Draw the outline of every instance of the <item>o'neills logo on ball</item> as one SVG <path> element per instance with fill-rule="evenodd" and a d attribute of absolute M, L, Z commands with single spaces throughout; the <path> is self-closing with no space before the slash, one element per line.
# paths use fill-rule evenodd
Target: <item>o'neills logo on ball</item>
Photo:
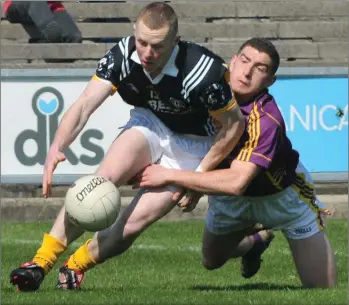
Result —
<path fill-rule="evenodd" d="M 108 181 L 105 178 L 101 177 L 95 177 L 97 178 L 93 178 L 80 192 L 76 194 L 76 198 L 80 201 L 83 201 L 86 196 L 99 185 Z"/>

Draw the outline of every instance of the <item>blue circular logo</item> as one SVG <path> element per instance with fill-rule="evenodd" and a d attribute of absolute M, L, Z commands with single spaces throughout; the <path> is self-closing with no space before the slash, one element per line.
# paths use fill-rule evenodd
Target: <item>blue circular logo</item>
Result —
<path fill-rule="evenodd" d="M 36 104 L 37 108 L 42 115 L 48 116 L 52 115 L 58 110 L 59 104 L 59 99 L 54 93 L 50 92 L 43 92 L 37 97 Z"/>

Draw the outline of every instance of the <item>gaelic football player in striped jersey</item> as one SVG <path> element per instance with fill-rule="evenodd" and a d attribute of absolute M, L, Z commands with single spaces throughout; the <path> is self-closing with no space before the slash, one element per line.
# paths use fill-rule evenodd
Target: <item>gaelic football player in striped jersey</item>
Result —
<path fill-rule="evenodd" d="M 149 164 L 156 162 L 170 168 L 205 171 L 213 169 L 226 157 L 236 144 L 243 132 L 245 123 L 243 116 L 233 96 L 229 83 L 229 71 L 221 58 L 202 46 L 181 40 L 178 31 L 178 18 L 172 7 L 162 1 L 147 4 L 140 12 L 134 27 L 134 35 L 121 39 L 99 62 L 94 75 L 84 91 L 74 104 L 68 109 L 61 121 L 46 158 L 43 177 L 43 195 L 47 198 L 50 194 L 53 172 L 58 164 L 65 159 L 64 152 L 79 134 L 94 111 L 111 95 L 117 91 L 125 102 L 133 106 L 130 119 L 119 136 L 112 144 L 96 173 L 111 181 L 117 186 L 128 183 L 131 178 Z M 152 224 L 167 214 L 178 203 L 178 199 L 173 200 L 173 195 L 181 188 L 174 185 L 160 188 L 141 190 L 119 218 L 116 224 L 101 232 L 97 232 L 92 240 L 87 240 L 66 262 L 60 269 L 57 287 L 63 289 L 79 289 L 84 277 L 84 272 L 99 264 L 128 250 L 138 236 Z M 67 218 L 63 207 L 50 232 L 44 235 L 42 243 L 32 259 L 11 272 L 9 281 L 22 291 L 37 291 L 46 275 L 53 267 L 62 253 L 66 251 L 69 245 L 83 233 L 80 228 L 71 224 Z M 189 190 L 183 202 L 197 202 L 201 195 Z M 115 121 L 115 131 L 120 126 Z"/>

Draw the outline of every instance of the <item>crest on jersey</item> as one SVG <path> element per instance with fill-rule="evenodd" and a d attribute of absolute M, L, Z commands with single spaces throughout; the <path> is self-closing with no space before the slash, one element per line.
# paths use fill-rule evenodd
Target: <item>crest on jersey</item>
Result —
<path fill-rule="evenodd" d="M 113 53 L 109 51 L 110 52 L 107 52 L 105 56 L 98 62 L 98 66 L 97 71 L 104 73 L 104 77 L 108 78 L 110 77 L 112 73 L 112 69 L 114 65 L 114 58 Z"/>
<path fill-rule="evenodd" d="M 226 99 L 225 93 L 223 89 L 223 88 L 224 87 L 219 84 L 214 84 L 210 86 L 206 92 L 208 98 L 207 101 L 209 104 L 214 105 L 218 103 L 223 100 L 224 102 Z"/>

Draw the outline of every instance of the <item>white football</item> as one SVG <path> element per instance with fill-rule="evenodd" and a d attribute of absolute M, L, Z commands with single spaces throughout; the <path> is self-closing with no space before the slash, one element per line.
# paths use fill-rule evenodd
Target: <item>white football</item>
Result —
<path fill-rule="evenodd" d="M 120 212 L 121 202 L 120 193 L 114 184 L 110 181 L 100 176 L 92 175 L 88 175 L 79 179 L 73 183 L 66 194 L 65 203 L 66 212 L 71 222 L 84 230 L 93 232 L 100 231 L 107 228 L 113 224 L 117 218 Z"/>

